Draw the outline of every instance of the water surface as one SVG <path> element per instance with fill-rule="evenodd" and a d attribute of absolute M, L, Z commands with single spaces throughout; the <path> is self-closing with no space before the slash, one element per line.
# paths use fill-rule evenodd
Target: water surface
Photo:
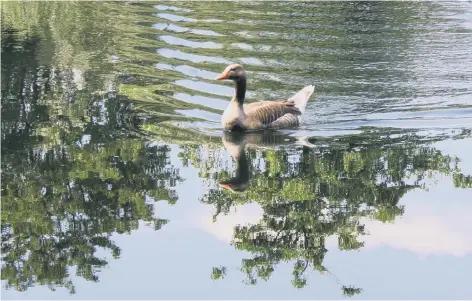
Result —
<path fill-rule="evenodd" d="M 472 265 L 471 223 L 472 125 L 472 6 L 470 2 L 174 2 L 92 2 L 66 3 L 54 2 L 2 3 L 2 116 L 1 124 L 2 172 L 2 296 L 6 299 L 159 299 L 164 298 L 249 299 L 393 299 L 472 298 L 469 273 Z M 300 128 L 260 134 L 222 134 L 220 116 L 233 94 L 231 83 L 213 80 L 228 64 L 234 62 L 243 63 L 249 75 L 247 101 L 289 97 L 308 84 L 316 86 Z"/>

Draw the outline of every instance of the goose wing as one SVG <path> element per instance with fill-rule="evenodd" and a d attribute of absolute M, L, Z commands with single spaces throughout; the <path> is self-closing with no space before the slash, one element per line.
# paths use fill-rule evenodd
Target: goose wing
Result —
<path fill-rule="evenodd" d="M 248 112 L 252 111 L 262 106 L 269 105 L 271 105 L 275 103 L 287 102 L 287 100 L 280 99 L 278 100 L 273 100 L 257 101 L 252 103 L 244 104 L 244 109 L 247 113 Z"/>
<path fill-rule="evenodd" d="M 269 125 L 276 121 L 280 118 L 287 114 L 292 114 L 295 116 L 301 114 L 300 110 L 296 107 L 294 101 L 284 100 L 278 100 L 274 101 L 262 101 L 249 104 L 244 107 L 245 114 L 247 119 L 253 122 L 258 122 L 265 126 Z"/>

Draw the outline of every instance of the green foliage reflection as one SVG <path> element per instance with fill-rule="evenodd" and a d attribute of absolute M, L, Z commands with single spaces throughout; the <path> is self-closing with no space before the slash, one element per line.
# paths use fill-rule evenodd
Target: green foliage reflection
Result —
<path fill-rule="evenodd" d="M 269 279 L 280 262 L 292 262 L 293 287 L 301 288 L 308 285 L 308 270 L 330 273 L 324 262 L 327 238 L 336 236 L 340 250 L 356 250 L 364 246 L 359 238 L 366 233 L 362 221 L 365 217 L 391 223 L 405 211 L 398 201 L 410 190 L 423 188 L 423 180 L 437 173 L 451 175 L 456 188 L 472 188 L 471 178 L 459 170 L 455 159 L 442 154 L 416 136 L 394 138 L 374 132 L 355 136 L 335 137 L 313 141 L 314 147 L 294 148 L 294 137 L 279 134 L 263 135 L 225 136 L 223 143 L 238 163 L 235 176 L 219 161 L 220 145 L 213 137 L 190 130 L 190 123 L 175 126 L 175 122 L 189 122 L 204 119 L 177 115 L 175 109 L 197 109 L 219 114 L 220 110 L 181 99 L 205 96 L 211 99 L 213 94 L 176 84 L 176 80 L 193 77 L 192 71 L 220 72 L 224 64 L 161 56 L 157 51 L 167 48 L 185 53 L 238 61 L 244 57 L 261 63 L 251 65 L 253 98 L 298 88 L 302 79 L 323 81 L 320 92 L 349 96 L 353 90 L 389 95 L 394 93 L 379 80 L 397 82 L 391 86 L 410 97 L 412 86 L 398 85 L 410 77 L 415 41 L 430 30 L 400 30 L 388 39 L 371 27 L 364 28 L 363 17 L 386 28 L 412 23 L 425 24 L 435 19 L 421 20 L 408 3 L 342 3 L 331 6 L 311 3 L 315 15 L 298 15 L 303 2 L 280 6 L 276 15 L 265 15 L 272 3 L 247 6 L 256 16 L 244 25 L 229 14 L 220 15 L 222 22 L 182 22 L 183 33 L 158 29 L 152 26 L 171 22 L 157 16 L 151 5 L 107 2 L 17 2 L 1 3 L 2 37 L 2 122 L 1 126 L 2 182 L 1 224 L 2 278 L 8 287 L 24 290 L 36 285 L 67 288 L 72 294 L 75 290 L 70 273 L 75 270 L 78 277 L 98 282 L 98 270 L 108 264 L 108 258 L 119 258 L 121 251 L 111 238 L 114 233 L 130 233 L 144 222 L 158 231 L 169 222 L 154 212 L 153 201 L 166 201 L 173 205 L 178 200 L 174 187 L 183 180 L 170 160 L 170 143 L 179 145 L 182 150 L 179 157 L 184 166 L 191 165 L 199 169 L 199 176 L 226 189 L 212 187 L 202 201 L 216 208 L 215 219 L 237 205 L 253 202 L 259 203 L 265 212 L 259 223 L 234 228 L 233 246 L 251 254 L 240 266 L 250 284 Z M 186 6 L 194 11 L 176 11 L 176 15 L 203 20 L 213 18 L 215 10 L 239 9 L 243 4 L 235 2 L 172 2 L 171 5 Z M 160 34 L 179 37 L 194 42 L 214 41 L 223 48 L 194 48 L 168 43 L 156 37 Z M 387 61 L 385 68 L 366 68 L 364 81 L 354 80 L 363 64 Z M 224 266 L 212 269 L 212 279 L 223 279 L 228 271 Z M 362 289 L 341 284 L 345 296 L 359 294 Z M 220 35 L 212 36 L 190 34 L 193 29 L 205 29 Z M 287 19 L 301 21 L 296 27 L 287 26 Z M 364 44 L 379 50 L 366 55 Z M 195 76 L 198 83 L 209 83 L 211 79 Z M 151 132 L 154 136 L 140 137 L 141 130 Z M 438 4 L 421 4 L 429 11 Z M 144 114 L 147 120 L 143 126 L 139 114 Z M 156 67 L 157 63 L 167 66 L 165 70 Z M 120 58 L 112 64 L 112 55 Z M 235 21 L 239 32 L 234 32 Z"/>
<path fill-rule="evenodd" d="M 461 176 L 456 159 L 442 154 L 420 138 L 415 136 L 392 138 L 387 135 L 371 134 L 363 136 L 344 136 L 340 138 L 316 141 L 311 147 L 274 147 L 289 139 L 285 135 L 228 134 L 223 137 L 224 145 L 237 164 L 235 177 L 222 181 L 229 176 L 231 171 L 213 167 L 218 163 L 210 159 L 206 162 L 198 162 L 206 170 L 217 170 L 205 176 L 212 179 L 220 179 L 220 186 L 226 189 L 211 188 L 201 201 L 216 208 L 215 220 L 220 213 L 227 214 L 233 206 L 253 202 L 259 203 L 263 210 L 262 220 L 255 224 L 243 225 L 234 227 L 233 244 L 236 249 L 249 252 L 251 257 L 243 260 L 240 268 L 246 275 L 246 283 L 256 284 L 258 280 L 268 280 L 280 262 L 293 262 L 293 287 L 300 288 L 307 285 L 306 269 L 331 274 L 323 263 L 327 251 L 326 242 L 329 237 L 337 237 L 339 249 L 344 251 L 357 250 L 364 246 L 360 238 L 367 233 L 362 220 L 366 218 L 379 220 L 385 223 L 393 221 L 406 210 L 398 201 L 410 190 L 424 188 L 424 180 L 431 177 L 436 173 L 453 174 L 455 187 L 464 187 L 468 181 L 456 182 Z M 343 292 L 347 297 L 360 293 L 362 289 L 342 285 Z M 186 151 L 183 157 L 194 157 L 201 150 L 195 147 Z M 260 145 L 273 143 L 273 147 L 261 150 Z M 246 145 L 252 146 L 246 150 Z"/>
<path fill-rule="evenodd" d="M 144 222 L 159 230 L 168 221 L 155 217 L 153 201 L 165 200 L 172 204 L 178 200 L 173 188 L 181 179 L 177 170 L 169 162 L 169 147 L 165 145 L 152 145 L 133 134 L 134 120 L 127 100 L 117 95 L 109 85 L 106 77 L 90 75 L 85 86 L 81 85 L 80 79 L 83 69 L 59 69 L 41 65 L 38 59 L 38 51 L 42 49 L 38 38 L 34 35 L 23 37 L 14 28 L 6 28 L 2 33 L 2 180 L 1 224 L 2 278 L 8 286 L 22 291 L 37 284 L 49 286 L 53 290 L 57 287 L 65 287 L 72 293 L 76 292 L 70 276 L 70 268 L 74 267 L 76 275 L 90 281 L 98 281 L 97 270 L 107 265 L 107 258 L 97 255 L 97 250 L 105 250 L 115 258 L 119 258 L 121 250 L 110 238 L 113 233 L 128 233 L 139 228 L 140 220 Z M 106 92 L 94 93 L 99 89 Z"/>

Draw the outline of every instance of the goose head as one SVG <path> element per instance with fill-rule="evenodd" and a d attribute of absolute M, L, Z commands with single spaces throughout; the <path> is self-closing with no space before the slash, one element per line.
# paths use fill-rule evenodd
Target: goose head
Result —
<path fill-rule="evenodd" d="M 242 79 L 246 79 L 246 74 L 244 69 L 242 65 L 238 64 L 232 64 L 228 66 L 227 66 L 225 70 L 217 77 L 216 76 L 216 80 L 220 80 L 229 79 L 235 81 L 239 81 Z"/>

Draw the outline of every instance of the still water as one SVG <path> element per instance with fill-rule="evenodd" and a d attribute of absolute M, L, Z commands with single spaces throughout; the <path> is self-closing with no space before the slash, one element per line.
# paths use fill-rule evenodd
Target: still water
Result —
<path fill-rule="evenodd" d="M 320 299 L 471 298 L 470 272 L 472 265 L 472 136 L 472 3 L 455 1 L 427 2 L 173 2 L 168 3 L 88 2 L 2 2 L 1 87 L 1 146 L 2 298 L 7 299 L 184 299 Z M 219 119 L 233 92 L 231 84 L 213 80 L 231 62 L 243 63 L 248 73 L 248 101 L 288 97 L 308 84 L 317 86 L 300 128 L 261 134 L 239 135 L 223 134 Z"/>

